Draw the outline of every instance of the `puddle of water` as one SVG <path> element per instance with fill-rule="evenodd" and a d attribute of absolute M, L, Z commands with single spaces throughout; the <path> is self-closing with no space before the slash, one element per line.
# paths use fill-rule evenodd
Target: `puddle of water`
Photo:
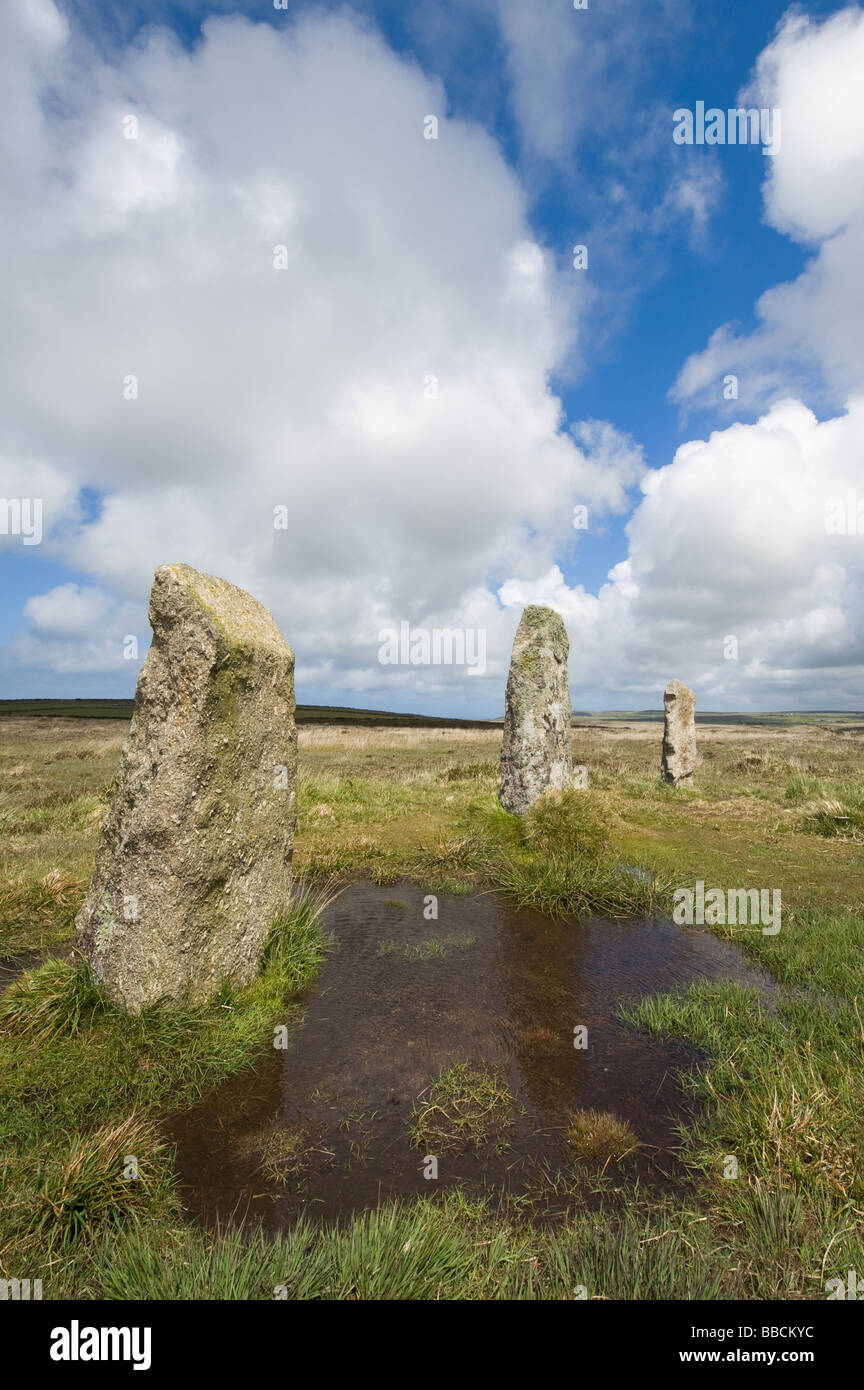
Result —
<path fill-rule="evenodd" d="M 254 1215 L 274 1230 L 291 1222 L 300 1211 L 329 1221 L 394 1196 L 439 1190 L 456 1182 L 519 1191 L 537 1185 L 541 1165 L 575 1172 L 562 1132 L 575 1109 L 607 1111 L 628 1122 L 644 1146 L 627 1163 L 643 1180 L 668 1186 L 676 1178 L 674 1124 L 689 1111 L 674 1074 L 696 1059 L 691 1049 L 628 1029 L 613 1018 L 620 1000 L 663 992 L 697 980 L 727 978 L 770 992 L 774 982 L 731 945 L 703 931 L 666 922 L 552 921 L 536 913 L 509 909 L 491 897 L 439 897 L 439 920 L 424 921 L 422 889 L 404 882 L 384 889 L 363 883 L 347 888 L 326 913 L 324 923 L 337 942 L 305 999 L 305 1017 L 284 1051 L 273 1050 L 253 1073 L 233 1078 L 192 1110 L 169 1118 L 167 1128 L 178 1146 L 178 1164 L 188 1208 L 200 1218 Z M 454 1061 L 503 1072 L 521 1110 L 507 1134 L 508 1148 L 440 1155 L 437 1182 L 423 1178 L 424 1150 L 411 1145 L 408 1125 L 415 1100 Z M 261 1171 L 262 1156 L 275 1153 L 288 1180 L 275 1183 Z M 588 1049 L 574 1049 L 574 1027 L 588 1027 Z"/>

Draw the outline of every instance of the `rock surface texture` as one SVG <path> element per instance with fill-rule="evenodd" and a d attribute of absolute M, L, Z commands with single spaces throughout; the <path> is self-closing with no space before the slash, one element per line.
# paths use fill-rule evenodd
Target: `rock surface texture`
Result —
<path fill-rule="evenodd" d="M 661 765 L 662 779 L 677 787 L 692 782 L 697 762 L 695 723 L 695 693 L 677 680 L 672 680 L 664 691 L 664 729 Z"/>
<path fill-rule="evenodd" d="M 288 901 L 296 812 L 297 753 L 292 652 L 268 611 L 244 590 L 184 565 L 166 565 L 157 569 L 149 603 L 154 639 L 137 684 L 134 712 L 87 896 L 76 922 L 77 942 L 110 999 L 134 1014 L 156 1001 L 198 1003 L 214 995 L 223 980 L 245 985 L 254 978 L 273 920 Z"/>
<path fill-rule="evenodd" d="M 521 815 L 544 791 L 568 787 L 572 776 L 571 745 L 571 710 L 568 669 L 569 642 L 563 621 L 558 613 L 548 607 L 532 605 L 525 608 L 514 642 L 506 691 L 505 718 L 501 762 L 501 804 L 508 811 Z"/>

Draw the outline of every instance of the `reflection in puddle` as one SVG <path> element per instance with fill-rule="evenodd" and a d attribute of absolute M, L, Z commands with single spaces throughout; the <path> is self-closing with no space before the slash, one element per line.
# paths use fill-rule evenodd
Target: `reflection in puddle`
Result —
<path fill-rule="evenodd" d="M 305 999 L 305 1017 L 284 1051 L 273 1049 L 252 1072 L 233 1078 L 191 1111 L 171 1117 L 167 1130 L 178 1145 L 178 1164 L 187 1205 L 202 1218 L 254 1215 L 276 1229 L 302 1212 L 330 1220 L 392 1196 L 435 1191 L 461 1180 L 475 1188 L 536 1189 L 543 1168 L 575 1170 L 563 1133 L 576 1110 L 606 1112 L 629 1125 L 641 1143 L 627 1170 L 656 1185 L 675 1181 L 674 1126 L 688 1112 L 674 1073 L 695 1060 L 691 1049 L 628 1029 L 613 1017 L 620 1000 L 664 992 L 696 980 L 725 978 L 770 991 L 772 982 L 734 948 L 708 933 L 663 922 L 554 922 L 536 913 L 512 911 L 490 896 L 439 897 L 437 921 L 424 920 L 422 888 L 405 883 L 385 889 L 361 883 L 347 888 L 324 915 L 336 943 Z M 502 1073 L 517 1103 L 503 1146 L 440 1155 L 437 1182 L 424 1179 L 424 1150 L 411 1146 L 409 1122 L 417 1098 L 454 1062 Z M 587 1049 L 574 1048 L 574 1029 L 587 1028 Z"/>

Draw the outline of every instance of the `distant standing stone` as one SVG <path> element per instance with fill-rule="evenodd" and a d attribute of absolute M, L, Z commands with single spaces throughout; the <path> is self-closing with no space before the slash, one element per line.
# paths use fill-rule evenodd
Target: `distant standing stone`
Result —
<path fill-rule="evenodd" d="M 695 725 L 695 693 L 677 680 L 672 679 L 664 691 L 664 706 L 665 710 L 661 768 L 662 779 L 677 787 L 692 782 L 697 760 Z"/>
<path fill-rule="evenodd" d="M 255 975 L 271 925 L 288 900 L 296 813 L 296 739 L 292 652 L 268 611 L 244 590 L 184 565 L 166 565 L 157 569 L 149 603 L 154 639 L 138 680 L 133 717 L 87 897 L 76 921 L 77 941 L 110 999 L 134 1014 L 157 1001 L 198 1003 L 213 995 L 223 980 L 246 985 Z"/>
<path fill-rule="evenodd" d="M 525 608 L 514 642 L 506 691 L 505 718 L 501 760 L 501 804 L 508 811 L 521 815 L 546 790 L 567 788 L 572 778 L 571 748 L 571 710 L 568 669 L 569 642 L 563 621 L 558 613 L 549 607 L 532 605 Z"/>

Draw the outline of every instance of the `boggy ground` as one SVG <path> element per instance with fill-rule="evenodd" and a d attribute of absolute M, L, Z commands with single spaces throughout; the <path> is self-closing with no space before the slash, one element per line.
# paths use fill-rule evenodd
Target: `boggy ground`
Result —
<path fill-rule="evenodd" d="M 125 1019 L 106 1006 L 83 969 L 56 958 L 14 981 L 0 1003 L 1 1277 L 42 1278 L 45 1297 L 304 1297 L 537 1297 L 718 1298 L 824 1298 L 826 1281 L 864 1268 L 864 1031 L 860 1011 L 864 966 L 864 747 L 861 732 L 838 725 L 699 728 L 701 766 L 693 789 L 675 792 L 658 781 L 659 727 L 637 722 L 574 730 L 574 761 L 587 769 L 587 788 L 517 823 L 495 808 L 498 732 L 465 730 L 302 728 L 298 866 L 308 884 L 367 879 L 384 886 L 409 878 L 423 896 L 494 890 L 514 907 L 562 917 L 645 918 L 670 907 L 673 889 L 703 879 L 708 886 L 781 889 L 783 928 L 775 937 L 744 927 L 713 927 L 774 978 L 771 1000 L 736 981 L 709 979 L 625 1005 L 620 1024 L 701 1059 L 680 1079 L 696 1118 L 683 1123 L 676 1157 L 684 1177 L 668 1192 L 646 1183 L 628 1156 L 633 1135 L 621 1117 L 595 1106 L 574 1114 L 568 1140 L 575 1162 L 552 1175 L 561 1215 L 552 1226 L 531 1220 L 522 1194 L 451 1188 L 441 1196 L 387 1201 L 335 1226 L 303 1218 L 274 1235 L 252 1226 L 211 1233 L 185 1214 L 167 1117 L 201 1106 L 228 1079 L 270 1062 L 274 1025 L 295 1026 L 325 951 L 313 894 L 298 898 L 275 928 L 262 976 L 248 991 L 225 990 L 208 1008 Z M 82 898 L 126 725 L 120 721 L 0 720 L 0 958 L 47 951 L 68 939 Z M 421 1087 L 410 1112 L 419 1155 L 464 1138 L 497 1144 L 512 1097 L 502 1076 L 458 1057 Z M 283 1177 L 299 1157 L 283 1148 L 270 1156 Z M 364 1147 L 362 1116 L 346 1141 Z"/>
<path fill-rule="evenodd" d="M 677 1077 L 696 1059 L 685 1045 L 634 1029 L 619 1017 L 619 1004 L 706 979 L 736 979 L 771 997 L 772 981 L 733 946 L 704 931 L 660 920 L 623 922 L 585 917 L 578 926 L 529 910 L 514 910 L 493 894 L 435 895 L 435 920 L 423 915 L 428 898 L 418 886 L 404 880 L 391 887 L 350 884 L 327 909 L 321 921 L 332 946 L 304 1000 L 303 1020 L 286 1049 L 272 1049 L 252 1078 L 244 1071 L 165 1123 L 176 1148 L 184 1202 L 202 1219 L 248 1212 L 272 1230 L 286 1229 L 301 1211 L 330 1222 L 392 1197 L 445 1191 L 458 1184 L 476 1195 L 491 1188 L 512 1198 L 532 1220 L 551 1221 L 591 1194 L 604 1168 L 658 1190 L 681 1184 L 685 1171 L 676 1156 L 676 1122 L 691 1113 Z"/>

